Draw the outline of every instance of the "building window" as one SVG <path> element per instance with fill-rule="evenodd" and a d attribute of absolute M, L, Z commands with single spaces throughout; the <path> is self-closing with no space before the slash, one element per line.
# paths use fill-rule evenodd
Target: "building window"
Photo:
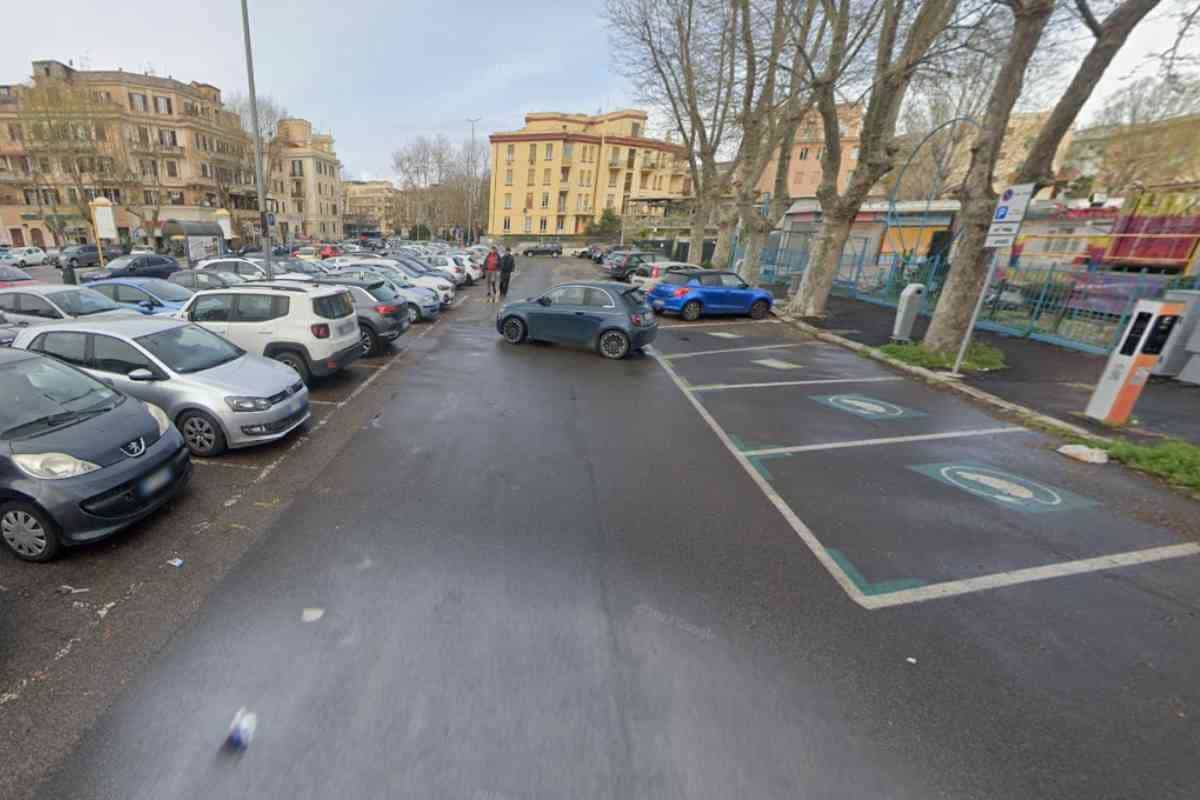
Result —
<path fill-rule="evenodd" d="M 541 208 L 545 209 L 549 208 L 549 192 L 543 192 L 541 198 Z"/>
<path fill-rule="evenodd" d="M 527 183 L 529 185 L 533 185 L 536 181 L 536 172 L 535 168 L 531 168 L 528 170 Z"/>
<path fill-rule="evenodd" d="M 526 216 L 524 219 L 524 233 L 532 233 L 532 218 Z"/>
<path fill-rule="evenodd" d="M 543 185 L 551 185 L 551 169 L 547 168 L 544 170 Z"/>
<path fill-rule="evenodd" d="M 19 142 L 23 140 L 23 131 L 20 124 L 10 123 L 7 127 L 10 141 L 15 142 Z"/>
<path fill-rule="evenodd" d="M 157 167 L 157 162 L 151 159 L 142 159 L 140 163 L 140 169 L 142 177 L 157 177 L 158 172 Z"/>
<path fill-rule="evenodd" d="M 302 214 L 304 213 L 304 205 L 302 200 L 296 199 L 295 204 L 297 213 Z"/>
<path fill-rule="evenodd" d="M 512 193 L 506 193 L 504 197 L 504 209 L 512 209 Z"/>
<path fill-rule="evenodd" d="M 797 158 L 800 160 L 807 160 L 808 156 L 808 147 L 804 146 L 798 149 Z"/>
<path fill-rule="evenodd" d="M 526 196 L 524 208 L 527 211 L 533 207 L 533 195 L 530 191 Z"/>
<path fill-rule="evenodd" d="M 508 232 L 511 230 L 511 220 L 509 216 L 503 217 L 503 222 L 502 227 L 503 231 Z"/>
<path fill-rule="evenodd" d="M 537 145 L 534 143 L 530 143 L 528 146 L 528 160 L 530 164 L 535 163 L 536 159 L 536 149 Z"/>
<path fill-rule="evenodd" d="M 561 234 L 564 230 L 565 217 L 559 216 L 556 221 L 556 232 Z"/>
<path fill-rule="evenodd" d="M 99 142 L 107 142 L 107 130 L 105 125 L 101 123 L 95 123 L 93 133 L 94 139 Z"/>
<path fill-rule="evenodd" d="M 611 166 L 619 166 L 620 160 L 620 147 L 613 147 L 610 153 L 610 162 L 609 162 Z"/>
<path fill-rule="evenodd" d="M 75 188 L 69 187 L 67 191 L 68 202 L 72 204 L 78 204 L 78 194 Z"/>
<path fill-rule="evenodd" d="M 641 136 L 641 124 L 636 122 L 632 124 L 632 136 L 636 138 Z"/>
<path fill-rule="evenodd" d="M 156 205 L 155 193 L 148 190 L 144 190 L 143 197 L 144 205 Z"/>
<path fill-rule="evenodd" d="M 177 162 L 170 160 L 164 161 L 167 176 L 173 178 L 178 177 L 178 171 Z"/>
<path fill-rule="evenodd" d="M 184 205 L 184 196 L 182 191 L 170 191 L 168 194 L 169 203 L 176 206 L 180 206 Z"/>
<path fill-rule="evenodd" d="M 149 128 L 140 125 L 137 129 L 137 142 L 143 145 L 150 145 L 150 137 Z"/>
<path fill-rule="evenodd" d="M 36 190 L 32 189 L 27 189 L 23 191 L 25 204 L 32 206 L 38 204 L 38 194 Z"/>
<path fill-rule="evenodd" d="M 514 159 L 515 145 L 510 143 L 506 147 L 506 161 L 511 163 Z"/>
<path fill-rule="evenodd" d="M 545 146 L 545 160 L 548 161 L 553 160 L 553 144 L 547 143 Z"/>
<path fill-rule="evenodd" d="M 609 172 L 609 188 L 615 188 L 617 185 L 618 172 L 614 170 Z"/>
<path fill-rule="evenodd" d="M 582 194 L 578 194 L 577 196 L 576 211 L 583 211 L 583 201 L 585 196 Z"/>
<path fill-rule="evenodd" d="M 290 173 L 292 177 L 303 177 L 304 173 L 302 160 L 291 160 L 291 171 Z"/>
<path fill-rule="evenodd" d="M 548 228 L 547 223 L 547 218 L 543 216 L 539 221 L 539 233 L 546 233 Z"/>
<path fill-rule="evenodd" d="M 850 153 L 850 158 L 856 160 L 858 159 L 859 155 L 859 147 L 852 147 Z"/>
<path fill-rule="evenodd" d="M 156 96 L 154 97 L 155 109 L 158 114 L 173 115 L 173 108 L 171 99 L 166 97 Z"/>
<path fill-rule="evenodd" d="M 507 169 L 505 173 L 505 185 L 511 186 L 513 182 L 513 169 Z"/>
<path fill-rule="evenodd" d="M 160 145 L 174 147 L 178 145 L 177 134 L 175 130 L 171 129 L 159 129 L 158 133 Z"/>
<path fill-rule="evenodd" d="M 606 207 L 610 209 L 614 208 L 614 195 L 610 193 L 607 197 L 607 202 Z"/>
<path fill-rule="evenodd" d="M 205 162 L 201 162 L 200 166 L 200 170 L 201 176 L 206 178 L 211 177 L 209 164 Z"/>
<path fill-rule="evenodd" d="M 129 95 L 131 111 L 146 113 L 148 110 L 147 96 L 143 94 L 131 93 Z"/>

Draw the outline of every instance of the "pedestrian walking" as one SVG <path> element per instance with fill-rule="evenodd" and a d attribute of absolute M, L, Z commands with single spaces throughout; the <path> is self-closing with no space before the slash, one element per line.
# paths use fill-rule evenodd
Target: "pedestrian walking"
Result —
<path fill-rule="evenodd" d="M 484 267 L 486 274 L 488 298 L 488 302 L 496 302 L 497 298 L 497 279 L 499 271 L 501 259 L 496 248 L 493 244 L 490 249 L 485 259 Z"/>
<path fill-rule="evenodd" d="M 506 298 L 512 273 L 515 267 L 515 259 L 512 254 L 511 247 L 506 247 L 504 256 L 501 258 L 500 268 L 499 296 L 502 301 Z"/>

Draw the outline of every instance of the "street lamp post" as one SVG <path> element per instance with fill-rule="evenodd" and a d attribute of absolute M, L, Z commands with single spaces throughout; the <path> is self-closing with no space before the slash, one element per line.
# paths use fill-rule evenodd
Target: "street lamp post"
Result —
<path fill-rule="evenodd" d="M 247 0 L 241 0 L 246 64 L 249 89 L 249 100 L 255 147 L 255 159 L 256 189 L 260 222 L 261 236 L 260 240 L 265 262 L 265 270 L 268 280 L 272 279 L 270 235 L 267 223 L 267 216 L 263 154 L 263 146 L 258 114 Z"/>
<path fill-rule="evenodd" d="M 466 120 L 471 124 L 471 144 L 468 156 L 468 165 L 470 177 L 470 183 L 468 197 L 468 220 L 467 233 L 465 239 L 465 244 L 471 244 L 471 238 L 473 234 L 473 212 L 476 198 L 477 184 L 475 165 L 475 126 L 482 118 L 470 118 Z"/>

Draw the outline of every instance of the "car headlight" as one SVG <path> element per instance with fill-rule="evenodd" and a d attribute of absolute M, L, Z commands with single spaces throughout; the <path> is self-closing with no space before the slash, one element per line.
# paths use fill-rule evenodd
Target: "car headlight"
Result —
<path fill-rule="evenodd" d="M 270 410 L 272 403 L 264 398 L 230 396 L 224 398 L 228 406 L 235 412 L 249 412 Z"/>
<path fill-rule="evenodd" d="M 171 421 L 165 412 L 159 406 L 146 402 L 144 404 L 151 415 L 157 423 L 159 435 L 163 435 L 171 426 Z"/>
<path fill-rule="evenodd" d="M 96 464 L 82 460 L 68 454 L 51 452 L 39 454 L 18 454 L 13 456 L 13 461 L 23 472 L 32 477 L 40 479 L 54 480 L 80 476 L 99 469 Z"/>

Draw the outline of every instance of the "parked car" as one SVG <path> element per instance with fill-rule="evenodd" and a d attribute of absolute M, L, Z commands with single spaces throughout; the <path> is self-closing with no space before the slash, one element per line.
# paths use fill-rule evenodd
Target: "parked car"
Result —
<path fill-rule="evenodd" d="M 763 289 L 749 286 L 736 273 L 699 269 L 668 270 L 649 294 L 650 303 L 656 311 L 678 313 L 686 320 L 693 321 L 705 314 L 731 314 L 748 315 L 754 319 L 762 319 L 767 316 L 774 302 L 772 293 Z"/>
<path fill-rule="evenodd" d="M 400 260 L 389 260 L 388 262 L 412 281 L 416 285 L 432 289 L 438 294 L 440 303 L 443 307 L 448 306 L 455 296 L 455 289 L 453 285 L 447 278 L 431 271 L 424 265 L 407 257 Z"/>
<path fill-rule="evenodd" d="M 45 248 L 45 259 L 44 264 L 50 266 L 60 266 L 60 262 L 61 248 Z"/>
<path fill-rule="evenodd" d="M 457 253 L 448 255 L 455 263 L 463 269 L 466 277 L 466 284 L 471 287 L 476 282 L 483 279 L 484 272 L 480 264 L 482 260 L 473 260 L 469 254 L 463 253 Z"/>
<path fill-rule="evenodd" d="M 99 265 L 99 250 L 95 244 L 70 245 L 62 249 L 59 258 L 59 267 L 69 266 L 73 268 Z"/>
<path fill-rule="evenodd" d="M 247 283 L 220 289 L 197 292 L 176 316 L 194 322 L 227 339 L 248 352 L 277 360 L 295 370 L 307 386 L 313 378 L 331 375 L 347 366 L 360 357 L 359 333 L 353 300 L 348 290 L 333 286 L 318 286 L 289 281 L 273 281 L 268 283 Z"/>
<path fill-rule="evenodd" d="M 244 278 L 234 273 L 227 273 L 215 271 L 205 271 L 193 269 L 189 269 L 173 273 L 167 281 L 194 291 L 217 288 L 223 288 L 245 282 Z"/>
<path fill-rule="evenodd" d="M 561 256 L 563 251 L 561 244 L 554 242 L 545 242 L 526 245 L 522 251 L 522 255 L 529 256 L 548 255 Z"/>
<path fill-rule="evenodd" d="M 151 514 L 170 500 L 187 483 L 193 467 L 181 435 L 162 409 L 133 398 L 56 359 L 19 349 L 2 349 L 0 357 L 0 439 L 0 540 L 20 559 L 45 562 L 59 555 L 64 547 L 102 539 Z"/>
<path fill-rule="evenodd" d="M 255 281 L 268 279 L 265 259 L 255 257 L 223 257 L 203 261 L 196 265 L 196 271 L 233 274 L 247 280 Z M 323 266 L 314 262 L 291 258 L 273 258 L 271 262 L 271 276 L 275 278 L 288 277 L 302 278 L 319 276 L 326 272 Z"/>
<path fill-rule="evenodd" d="M 89 283 L 88 287 L 103 294 L 122 306 L 146 315 L 173 314 L 181 309 L 194 292 L 175 283 L 157 278 L 134 278 L 116 278 Z"/>
<path fill-rule="evenodd" d="M 292 258 L 310 261 L 320 260 L 319 248 L 309 246 L 303 246 L 294 249 L 291 253 Z"/>
<path fill-rule="evenodd" d="M 614 280 L 622 281 L 627 280 L 630 274 L 640 265 L 661 258 L 658 254 L 640 251 L 623 251 L 617 253 L 605 261 L 605 269 Z"/>
<path fill-rule="evenodd" d="M 506 304 L 497 312 L 496 329 L 509 343 L 518 344 L 527 339 L 579 345 L 596 350 L 608 359 L 619 359 L 651 343 L 657 335 L 657 320 L 639 288 L 610 282 L 582 282 L 556 286 L 539 297 Z"/>
<path fill-rule="evenodd" d="M 157 250 L 151 245 L 140 244 L 138 245 L 134 245 L 130 248 L 129 255 L 157 255 Z"/>
<path fill-rule="evenodd" d="M 385 351 L 387 343 L 393 341 L 407 331 L 411 323 L 406 301 L 382 279 L 356 281 L 344 276 L 325 276 L 314 282 L 321 285 L 341 286 L 350 290 L 358 318 L 362 356 L 367 358 Z"/>
<path fill-rule="evenodd" d="M 107 262 L 104 268 L 86 273 L 82 278 L 86 282 L 122 277 L 147 277 L 165 279 L 181 269 L 176 258 L 168 256 L 131 254 L 118 257 Z"/>
<path fill-rule="evenodd" d="M 33 278 L 27 273 L 16 267 L 3 264 L 0 264 L 0 288 L 4 287 L 15 286 L 35 282 Z"/>
<path fill-rule="evenodd" d="M 17 335 L 22 329 L 15 325 L 10 323 L 4 313 L 0 311 L 0 348 L 9 347 L 15 339 Z"/>
<path fill-rule="evenodd" d="M 432 321 L 437 319 L 441 309 L 441 303 L 437 292 L 429 288 L 416 286 L 407 275 L 394 268 L 363 264 L 340 269 L 329 276 L 332 281 L 342 277 L 347 280 L 368 282 L 381 280 L 388 284 L 406 303 L 409 323 L 414 324 L 419 321 Z"/>
<path fill-rule="evenodd" d="M 0 256 L 0 265 L 22 267 L 43 265 L 46 259 L 46 253 L 39 247 L 15 247 Z"/>
<path fill-rule="evenodd" d="M 639 286 L 647 292 L 657 284 L 668 270 L 701 270 L 701 267 L 683 262 L 667 261 L 651 261 L 641 263 L 628 274 L 629 282 Z"/>
<path fill-rule="evenodd" d="M 294 371 L 277 362 L 247 352 L 219 336 L 188 322 L 167 318 L 134 318 L 96 322 L 78 321 L 47 328 L 24 330 L 13 346 L 57 357 L 120 391 L 163 409 L 179 430 L 193 455 L 210 458 L 230 449 L 277 441 L 304 423 L 310 416 L 307 390 Z"/>
<path fill-rule="evenodd" d="M 447 277 L 456 287 L 464 284 L 467 280 L 465 268 L 448 256 L 443 254 L 434 254 L 427 257 L 421 261 L 430 269 Z"/>
<path fill-rule="evenodd" d="M 325 259 L 344 254 L 340 247 L 330 244 L 325 244 L 320 248 L 319 255 L 319 259 Z"/>
<path fill-rule="evenodd" d="M 68 285 L 35 284 L 0 289 L 0 312 L 4 313 L 10 323 L 21 327 L 37 326 L 68 319 L 84 317 L 95 317 L 130 316 L 134 313 L 120 306 L 109 298 L 91 288 Z"/>

